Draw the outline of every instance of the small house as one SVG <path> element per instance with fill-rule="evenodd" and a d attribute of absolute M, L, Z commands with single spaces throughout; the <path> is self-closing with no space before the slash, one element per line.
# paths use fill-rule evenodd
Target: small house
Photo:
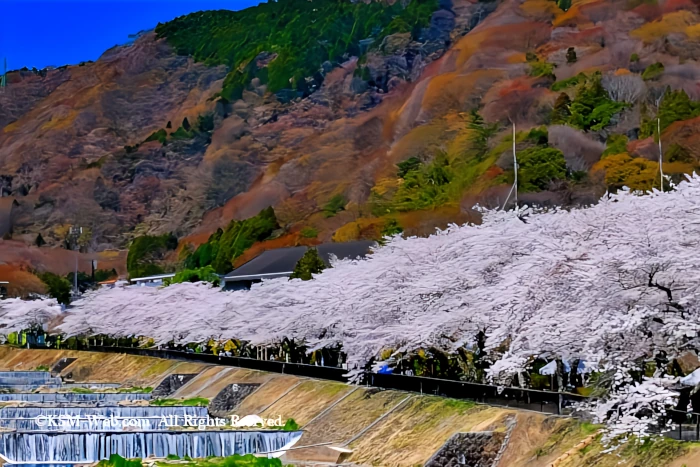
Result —
<path fill-rule="evenodd" d="M 309 248 L 305 246 L 298 246 L 264 251 L 254 258 L 235 269 L 222 279 L 222 285 L 225 290 L 241 290 L 250 289 L 252 285 L 263 280 L 291 276 L 297 263 L 304 255 Z M 330 267 L 330 260 L 333 256 L 339 259 L 349 259 L 364 258 L 376 243 L 372 241 L 355 241 L 340 243 L 327 243 L 316 246 L 319 255 L 326 265 Z"/>

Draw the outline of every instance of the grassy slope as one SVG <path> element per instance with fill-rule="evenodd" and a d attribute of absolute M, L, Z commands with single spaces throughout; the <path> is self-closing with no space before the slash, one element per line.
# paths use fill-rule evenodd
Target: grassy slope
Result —
<path fill-rule="evenodd" d="M 582 450 L 573 447 L 596 431 L 596 427 L 563 417 L 550 417 L 530 412 L 521 412 L 432 396 L 411 395 L 410 400 L 387 416 L 349 446 L 354 452 L 350 460 L 359 463 L 387 466 L 406 466 L 424 463 L 452 434 L 461 431 L 506 430 L 506 417 L 516 416 L 517 424 L 500 465 L 511 467 L 547 467 L 567 452 L 572 455 L 560 462 L 559 467 L 634 467 L 677 467 L 697 465 L 700 458 L 700 445 L 693 443 L 680 443 L 663 439 L 642 444 L 628 443 L 613 453 L 602 453 L 606 448 L 598 438 Z M 61 358 L 68 356 L 79 358 L 69 368 L 75 367 L 85 378 L 80 381 L 92 380 L 91 374 L 101 377 L 112 373 L 110 380 L 155 381 L 172 373 L 194 373 L 205 368 L 198 364 L 171 362 L 145 357 L 69 351 L 15 349 L 0 345 L 0 370 L 32 370 L 41 365 L 51 366 Z M 306 380 L 284 395 L 300 379 L 293 376 L 270 374 L 266 383 L 237 409 L 237 413 L 246 414 L 259 413 L 265 406 L 272 405 L 263 415 L 282 415 L 283 419 L 294 418 L 302 424 L 307 423 L 353 389 L 346 385 L 324 381 Z M 304 442 L 347 441 L 406 397 L 406 393 L 360 388 L 305 428 Z M 246 370 L 234 370 L 226 379 L 235 382 L 251 382 L 262 375 Z M 186 391 L 192 397 L 201 397 L 207 386 L 197 384 L 198 390 Z M 219 368 L 213 367 L 205 373 L 213 377 Z"/>

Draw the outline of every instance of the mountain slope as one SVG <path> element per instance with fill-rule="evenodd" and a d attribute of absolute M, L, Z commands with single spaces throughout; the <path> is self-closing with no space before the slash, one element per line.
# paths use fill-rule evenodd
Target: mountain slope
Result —
<path fill-rule="evenodd" d="M 698 54 L 697 5 L 688 1 L 590 1 L 508 0 L 486 3 L 457 0 L 453 2 L 409 4 L 409 8 L 358 4 L 330 8 L 319 2 L 324 18 L 339 18 L 336 28 L 300 23 L 292 29 L 268 24 L 274 6 L 239 14 L 220 12 L 192 15 L 161 26 L 129 47 L 112 49 L 96 63 L 50 71 L 44 77 L 25 73 L 11 73 L 8 94 L 0 96 L 0 188 L 20 201 L 17 236 L 31 242 L 39 232 L 53 245 L 62 244 L 69 223 L 91 228 L 90 249 L 123 248 L 135 235 L 173 233 L 194 247 L 234 219 L 246 219 L 273 205 L 280 227 L 274 245 L 367 238 L 402 229 L 408 234 L 424 235 L 439 226 L 476 219 L 473 204 L 503 205 L 513 182 L 511 122 L 516 123 L 516 148 L 520 156 L 521 202 L 569 205 L 594 203 L 607 189 L 660 187 L 658 149 L 654 139 L 656 116 L 662 117 L 664 173 L 674 179 L 697 168 L 700 154 L 693 148 L 700 106 Z M 264 37 L 246 37 L 240 23 L 254 30 L 253 12 L 269 33 Z M 280 15 L 296 15 L 308 5 L 281 1 Z M 316 34 L 321 44 L 337 44 L 333 50 L 319 49 L 302 34 Z M 364 11 L 377 13 L 372 21 L 357 27 Z M 303 47 L 315 49 L 308 57 L 299 58 Z M 203 40 L 208 30 L 216 40 Z"/>

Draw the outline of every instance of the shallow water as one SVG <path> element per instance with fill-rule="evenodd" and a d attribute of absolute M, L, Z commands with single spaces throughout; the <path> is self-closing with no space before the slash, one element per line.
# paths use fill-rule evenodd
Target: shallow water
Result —
<path fill-rule="evenodd" d="M 271 452 L 290 447 L 301 438 L 302 432 L 268 431 L 203 431 L 173 432 L 162 431 L 133 433 L 122 432 L 100 433 L 91 432 L 51 433 L 32 433 L 10 432 L 0 434 L 0 453 L 12 461 L 19 462 L 47 463 L 58 462 L 91 462 L 107 459 L 114 453 L 127 458 L 165 457 L 172 454 L 182 457 L 202 458 L 210 456 L 222 457 L 240 454 Z"/>

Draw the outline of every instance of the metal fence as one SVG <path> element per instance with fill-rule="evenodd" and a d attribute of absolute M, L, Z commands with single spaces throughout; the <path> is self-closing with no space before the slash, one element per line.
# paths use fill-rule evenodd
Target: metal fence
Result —
<path fill-rule="evenodd" d="M 511 387 L 505 387 L 451 380 L 394 374 L 366 373 L 364 381 L 367 386 L 381 388 L 481 402 L 486 404 L 532 410 L 550 414 L 568 414 L 576 403 L 584 401 L 590 398 L 576 394 Z M 114 353 L 120 353 L 169 359 L 173 359 L 222 365 L 334 381 L 347 382 L 347 371 L 341 368 L 284 362 L 260 360 L 250 358 L 218 356 L 213 354 L 193 353 L 183 351 L 119 347 L 88 346 L 81 350 Z"/>
<path fill-rule="evenodd" d="M 670 424 L 673 428 L 669 430 L 659 429 L 658 431 L 665 436 L 673 439 L 687 441 L 700 441 L 700 414 L 691 412 L 685 412 L 671 409 L 666 411 L 666 416 L 660 420 L 660 425 L 665 426 Z"/>

